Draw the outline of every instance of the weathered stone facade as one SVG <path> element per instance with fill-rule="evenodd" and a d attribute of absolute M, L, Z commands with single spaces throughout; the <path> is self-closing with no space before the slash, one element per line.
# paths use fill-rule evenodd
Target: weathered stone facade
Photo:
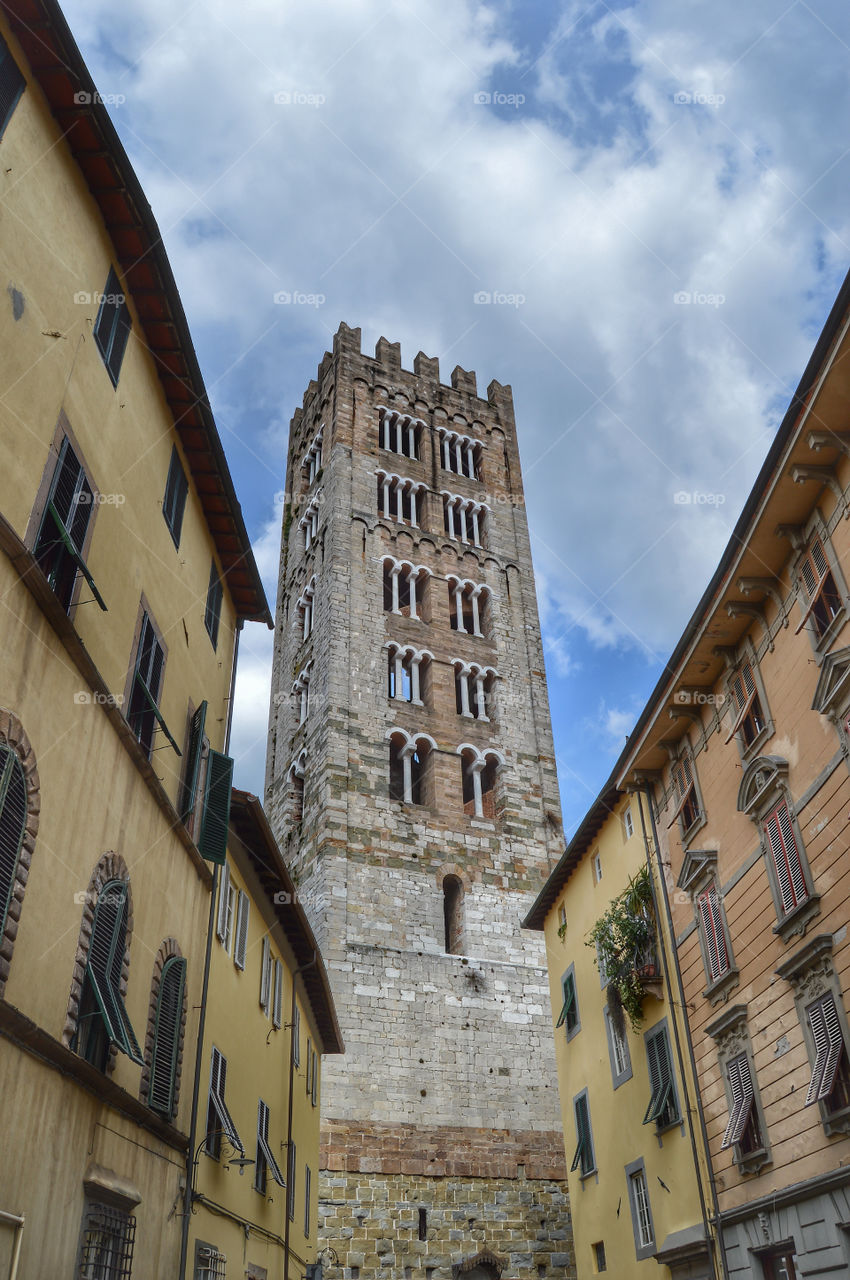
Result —
<path fill-rule="evenodd" d="M 510 389 L 493 381 L 484 400 L 476 395 L 475 375 L 456 368 L 450 387 L 440 383 L 437 361 L 418 355 L 412 373 L 401 368 L 399 347 L 380 339 L 374 360 L 360 353 L 360 332 L 342 325 L 291 423 L 267 767 L 267 809 L 328 963 L 346 1043 L 346 1056 L 325 1061 L 322 1089 L 325 1150 L 319 1200 L 325 1240 L 344 1261 L 342 1276 L 452 1276 L 452 1268 L 487 1250 L 504 1259 L 506 1277 L 564 1276 L 572 1254 L 547 981 L 540 940 L 519 923 L 563 846 L 548 702 Z M 422 790 L 402 797 L 401 746 L 417 740 Z M 417 570 L 411 596 L 394 597 L 384 573 L 384 559 Z M 403 649 L 422 656 L 416 688 L 390 655 Z M 445 917 L 449 881 L 460 904 L 450 932 Z M 455 673 L 471 671 L 463 701 Z M 418 1239 L 420 1209 L 434 1227 Z M 391 438 L 383 428 L 386 414 L 398 414 Z M 399 749 L 398 774 L 391 780 L 390 752 Z M 446 451 L 448 431 L 468 442 Z"/>

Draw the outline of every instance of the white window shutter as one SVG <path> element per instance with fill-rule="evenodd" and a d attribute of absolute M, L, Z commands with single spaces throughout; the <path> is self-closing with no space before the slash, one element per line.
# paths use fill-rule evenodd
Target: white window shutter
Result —
<path fill-rule="evenodd" d="M 250 909 L 250 899 L 246 893 L 239 890 L 236 926 L 236 937 L 234 951 L 234 962 L 237 968 L 244 970 L 246 959 L 247 940 Z"/>
<path fill-rule="evenodd" d="M 282 962 L 277 958 L 274 963 L 274 1002 L 273 1023 L 276 1028 L 280 1028 L 282 1024 L 283 975 L 283 969 Z"/>
<path fill-rule="evenodd" d="M 229 866 L 225 863 L 222 868 L 219 886 L 219 896 L 217 926 L 217 936 L 221 941 L 225 942 L 227 927 L 227 909 L 230 877 Z"/>

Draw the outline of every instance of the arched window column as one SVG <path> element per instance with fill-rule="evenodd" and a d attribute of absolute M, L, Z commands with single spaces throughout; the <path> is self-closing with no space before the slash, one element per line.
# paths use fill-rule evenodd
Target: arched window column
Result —
<path fill-rule="evenodd" d="M 452 628 L 484 639 L 484 632 L 482 628 L 482 610 L 490 598 L 489 588 L 483 584 L 477 584 L 469 580 L 464 580 L 451 574 L 447 578 L 450 600 Z"/>
<path fill-rule="evenodd" d="M 442 490 L 441 494 L 444 505 L 444 528 L 449 537 L 460 540 L 464 544 L 479 547 L 483 546 L 483 536 L 485 525 L 485 518 L 489 509 L 485 504 Z"/>
<path fill-rule="evenodd" d="M 320 495 L 316 494 L 311 500 L 304 514 L 299 521 L 299 526 L 304 531 L 305 551 L 309 549 L 316 538 L 318 530 L 320 502 Z"/>
<path fill-rule="evenodd" d="M 419 528 L 420 496 L 428 488 L 424 483 L 380 470 L 377 473 L 377 493 L 378 511 L 384 518 Z"/>
<path fill-rule="evenodd" d="M 505 759 L 501 752 L 491 748 L 480 751 L 473 745 L 466 743 L 459 746 L 456 751 L 461 756 L 464 811 L 471 816 L 482 818 L 495 818 L 495 783 L 498 770 L 504 766 Z"/>
<path fill-rule="evenodd" d="M 299 612 L 302 624 L 302 639 L 306 640 L 312 632 L 314 616 L 314 597 L 316 589 L 316 578 L 314 574 L 297 601 L 297 608 Z"/>
<path fill-rule="evenodd" d="M 302 460 L 301 468 L 308 487 L 312 485 L 322 467 L 322 458 L 324 425 L 322 425 Z"/>
<path fill-rule="evenodd" d="M 312 659 L 304 667 L 294 682 L 292 688 L 293 693 L 299 701 L 299 726 L 305 722 L 309 714 L 309 690 L 311 675 Z"/>
<path fill-rule="evenodd" d="M 379 447 L 419 461 L 421 433 L 426 423 L 416 417 L 382 406 L 379 411 Z"/>
<path fill-rule="evenodd" d="M 437 750 L 437 744 L 429 734 L 421 733 L 412 735 L 396 726 L 387 732 L 390 749 L 390 773 L 389 782 L 390 798 L 409 804 L 425 804 L 426 778 L 431 752 Z"/>
<path fill-rule="evenodd" d="M 298 825 L 303 819 L 304 785 L 306 766 L 306 748 L 303 748 L 290 767 L 289 774 L 291 791 L 290 808 L 290 821 L 292 825 Z"/>
<path fill-rule="evenodd" d="M 388 650 L 388 696 L 393 699 L 407 701 L 415 705 L 423 705 L 422 692 L 424 675 L 427 664 L 433 660 L 433 654 L 427 650 L 417 650 L 412 646 L 403 646 L 391 641 L 385 646 Z"/>
<path fill-rule="evenodd" d="M 483 443 L 458 431 L 440 428 L 440 442 L 442 466 L 444 470 L 473 479 L 480 479 L 480 462 Z"/>
<path fill-rule="evenodd" d="M 493 667 L 484 667 L 455 658 L 451 660 L 455 670 L 456 694 L 458 715 L 485 721 L 491 720 L 487 710 L 494 683 L 499 675 Z"/>
<path fill-rule="evenodd" d="M 384 605 L 385 611 L 417 619 L 421 618 L 418 610 L 424 599 L 425 585 L 432 571 L 423 565 L 416 565 L 387 556 L 383 560 L 384 588 Z"/>

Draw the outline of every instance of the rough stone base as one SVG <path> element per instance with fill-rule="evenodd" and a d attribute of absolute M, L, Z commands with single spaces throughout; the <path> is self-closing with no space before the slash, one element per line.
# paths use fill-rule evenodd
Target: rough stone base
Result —
<path fill-rule="evenodd" d="M 320 1171 L 318 1212 L 319 1248 L 330 1246 L 338 1257 L 339 1266 L 326 1266 L 326 1275 L 343 1280 L 453 1280 L 453 1267 L 487 1250 L 503 1259 L 502 1280 L 538 1280 L 543 1277 L 570 1280 L 576 1276 L 567 1185 L 564 1180 L 526 1179 L 521 1168 L 516 1179 Z M 425 1210 L 424 1240 L 420 1239 L 420 1210 Z"/>

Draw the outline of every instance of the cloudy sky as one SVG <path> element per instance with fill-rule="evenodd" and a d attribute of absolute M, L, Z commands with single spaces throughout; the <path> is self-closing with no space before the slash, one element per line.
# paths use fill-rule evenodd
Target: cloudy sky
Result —
<path fill-rule="evenodd" d="M 572 830 L 595 796 L 713 569 L 850 262 L 850 75 L 850 11 L 842 0 L 635 0 L 631 3 L 422 0 L 65 0 L 66 15 L 150 199 L 165 238 L 270 600 L 274 600 L 286 436 L 291 415 L 341 319 L 362 329 L 364 351 L 382 335 L 400 343 L 406 368 L 419 350 L 439 356 L 444 381 L 456 363 L 477 371 L 479 389 L 494 377 L 514 387 L 566 825 Z M 243 637 L 234 742 L 238 784 L 261 792 L 271 651 L 269 634 L 250 626 Z M 302 299 L 276 305 L 276 292 Z"/>

